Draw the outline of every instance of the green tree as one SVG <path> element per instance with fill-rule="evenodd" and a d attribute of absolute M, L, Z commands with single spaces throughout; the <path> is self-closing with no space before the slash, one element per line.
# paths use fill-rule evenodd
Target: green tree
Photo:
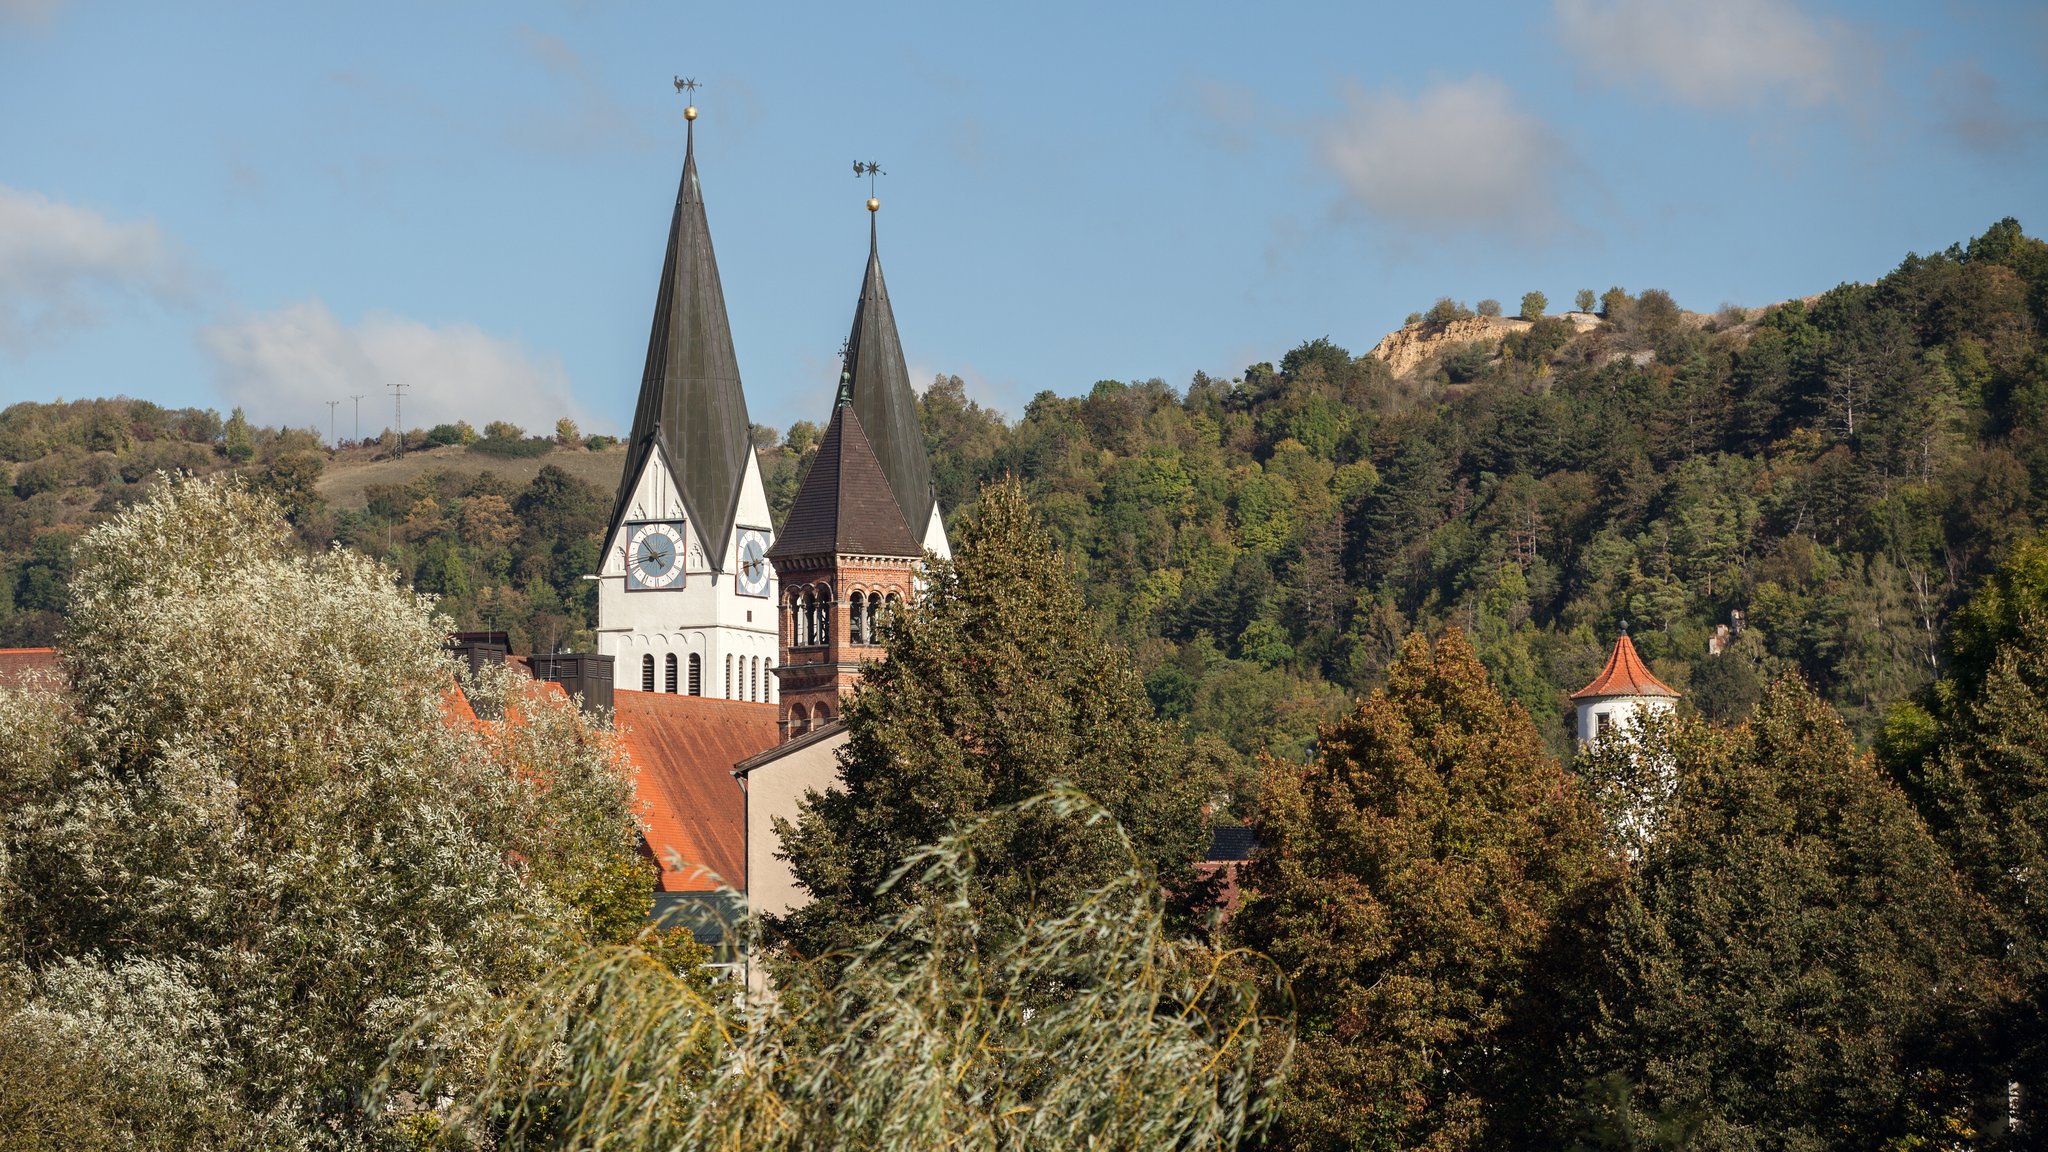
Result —
<path fill-rule="evenodd" d="M 1858 754 L 1840 715 L 1796 680 L 1775 682 L 1747 723 L 1734 731 L 1682 724 L 1657 754 L 1671 756 L 1676 791 L 1612 916 L 1598 1018 L 1578 1059 L 1587 1084 L 1579 1137 L 1597 1147 L 1669 1147 L 1673 1128 L 1690 1137 L 1685 1147 L 1839 1149 L 1952 1146 L 1953 1125 L 1971 1121 L 1967 1079 L 1952 1074 L 1974 1028 L 2002 998 L 1985 965 L 1971 954 L 1982 938 L 1982 908 L 1966 893 L 1903 794 Z"/>
<path fill-rule="evenodd" d="M 886 661 L 873 667 L 843 712 L 850 739 L 842 755 L 842 787 L 807 800 L 796 826 L 780 830 L 794 874 L 814 900 L 774 925 L 801 955 L 820 957 L 870 938 L 904 906 L 925 897 L 917 883 L 879 890 L 909 851 L 977 819 L 977 904 L 991 940 L 1019 930 L 1035 905 L 1084 893 L 1125 865 L 1115 839 L 1106 829 L 1067 822 L 1042 809 L 1016 810 L 1001 818 L 982 818 L 1064 781 L 1094 797 L 1128 829 L 1139 859 L 1168 889 L 1187 892 L 1210 833 L 1200 811 L 1213 785 L 1187 769 L 1184 746 L 1173 730 L 1155 718 L 1141 682 L 1120 650 L 1101 641 L 1065 559 L 1035 518 L 1018 484 L 1006 481 L 983 490 L 974 518 L 959 529 L 952 560 L 932 562 L 922 597 L 900 615 L 888 639 Z"/>
<path fill-rule="evenodd" d="M 1592 289 L 1579 289 L 1575 295 L 1575 310 L 1581 312 L 1590 312 L 1594 309 L 1597 297 Z"/>
<path fill-rule="evenodd" d="M 1268 763 L 1255 821 L 1262 850 L 1243 874 L 1245 902 L 1230 926 L 1235 940 L 1272 957 L 1291 977 L 1301 1025 L 1296 1071 L 1286 1085 L 1279 1123 L 1285 1146 L 1297 1148 L 1466 1148 L 1484 1143 L 1494 1114 L 1530 1107 L 1523 1069 L 1549 1042 L 1517 1018 L 1541 1000 L 1539 955 L 1582 894 L 1594 890 L 1612 870 L 1598 815 L 1545 749 L 1523 709 L 1502 697 L 1461 633 L 1451 628 L 1433 645 L 1411 635 L 1382 688 L 1325 733 L 1308 766 Z"/>
<path fill-rule="evenodd" d="M 1456 320 L 1470 317 L 1473 313 L 1460 302 L 1448 297 L 1440 297 L 1424 315 L 1424 321 L 1434 324 L 1444 324 Z"/>
<path fill-rule="evenodd" d="M 631 786 L 614 740 L 566 703 L 516 686 L 511 672 L 471 687 L 485 721 L 450 713 L 454 666 L 440 650 L 447 623 L 382 566 L 344 549 L 308 556 L 294 543 L 276 505 L 236 482 L 170 481 L 81 539 L 63 662 L 69 689 L 0 690 L 0 924 L 10 925 L 11 977 L 29 999 L 0 1032 L 29 1026 L 110 1073 L 109 1093 L 155 1101 L 136 1136 L 218 1125 L 242 1146 L 353 1147 L 379 1130 L 361 1095 L 402 1037 L 397 1076 L 416 1075 L 419 1058 L 464 1061 L 480 1012 L 606 927 L 621 864 L 636 864 Z M 409 1031 L 433 1009 L 448 1022 L 431 1036 Z M 96 1145 L 120 1147 L 126 1136 L 108 1132 Z"/>
<path fill-rule="evenodd" d="M 1539 291 L 1532 291 L 1522 295 L 1519 316 L 1532 321 L 1542 319 L 1546 313 L 1548 305 L 1547 295 Z"/>
<path fill-rule="evenodd" d="M 224 429 L 223 450 L 228 459 L 235 464 L 246 464 L 254 455 L 255 449 L 250 426 L 240 407 L 235 407 Z"/>
<path fill-rule="evenodd" d="M 1480 300 L 1476 307 L 1477 315 L 1485 317 L 1499 317 L 1502 313 L 1502 306 L 1498 300 L 1489 298 Z"/>
<path fill-rule="evenodd" d="M 1958 869 L 1987 903 L 1996 928 L 1992 953 L 2021 994 L 2002 1019 L 1984 1030 L 1980 1043 L 1988 1081 L 2021 1083 L 2030 1123 L 2039 1125 L 2048 1076 L 2048 904 L 2038 894 L 2048 870 L 2048 538 L 2024 541 L 1956 616 L 1948 645 L 1951 674 L 1914 702 L 1903 703 L 1889 715 L 1879 751 L 1895 775 L 1903 780 Z"/>

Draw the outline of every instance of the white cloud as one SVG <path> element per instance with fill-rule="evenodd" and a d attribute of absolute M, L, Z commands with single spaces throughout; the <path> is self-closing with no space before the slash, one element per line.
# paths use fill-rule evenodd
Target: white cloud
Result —
<path fill-rule="evenodd" d="M 390 424 L 393 386 L 406 383 L 402 402 L 405 424 L 414 429 L 462 419 L 478 424 L 500 418 L 524 426 L 531 434 L 550 430 L 563 415 L 585 423 L 586 413 L 574 397 L 566 374 L 557 357 L 532 355 L 519 344 L 464 323 L 437 327 L 387 313 L 369 313 L 356 325 L 344 325 L 318 300 L 203 329 L 199 340 L 212 359 L 224 397 L 260 423 L 326 427 L 328 400 L 341 400 L 344 427 L 353 409 L 347 397 L 362 394 L 365 435 Z"/>
<path fill-rule="evenodd" d="M 1702 108 L 1750 107 L 1779 94 L 1795 103 L 1809 106 L 1851 102 L 1868 86 L 1876 51 L 1865 36 L 1844 21 L 1811 17 L 1793 0 L 1556 0 L 1561 36 L 1586 70 L 1605 82 L 1660 88 L 1676 100 Z"/>
<path fill-rule="evenodd" d="M 0 349 L 18 352 L 99 321 L 109 300 L 123 297 L 152 299 L 164 303 L 180 302 L 190 294 L 190 276 L 184 260 L 152 221 L 112 221 L 92 210 L 52 200 L 41 194 L 0 185 Z"/>
<path fill-rule="evenodd" d="M 1569 162 L 1564 145 L 1544 121 L 1521 109 L 1504 84 L 1489 76 L 1475 76 L 1465 80 L 1437 84 L 1412 99 L 1397 93 L 1350 91 L 1345 114 L 1323 126 L 1318 145 L 1319 159 L 1341 179 L 1350 197 L 1372 215 L 1392 223 L 1440 233 L 1540 228 L 1558 221 L 1557 178 Z"/>

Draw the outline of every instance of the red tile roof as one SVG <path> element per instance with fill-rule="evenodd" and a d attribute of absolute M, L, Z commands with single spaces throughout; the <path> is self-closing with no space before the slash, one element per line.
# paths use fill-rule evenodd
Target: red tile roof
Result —
<path fill-rule="evenodd" d="M 617 690 L 614 699 L 616 727 L 632 765 L 641 802 L 646 805 L 647 840 L 660 867 L 659 891 L 712 891 L 722 886 L 745 890 L 745 809 L 742 788 L 731 775 L 734 765 L 776 745 L 779 737 L 776 706 L 670 694 Z"/>
<path fill-rule="evenodd" d="M 52 648 L 0 648 L 0 686 L 11 687 L 22 685 L 34 672 L 46 672 L 62 681 L 62 673 L 56 649 Z"/>
<path fill-rule="evenodd" d="M 1617 696 L 1658 696 L 1677 699 L 1678 694 L 1656 678 L 1639 657 L 1629 636 L 1625 632 L 1619 638 L 1603 670 L 1590 684 L 1571 695 L 1573 700 Z"/>

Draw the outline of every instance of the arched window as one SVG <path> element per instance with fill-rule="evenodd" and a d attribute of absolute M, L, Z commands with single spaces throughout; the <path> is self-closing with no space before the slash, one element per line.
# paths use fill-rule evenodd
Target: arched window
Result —
<path fill-rule="evenodd" d="M 865 614 L 865 628 L 866 642 L 871 645 L 880 643 L 879 621 L 882 601 L 880 593 L 871 593 L 866 597 Z"/>
<path fill-rule="evenodd" d="M 641 673 L 641 690 L 645 692 L 655 692 L 656 684 L 655 660 L 652 654 L 643 655 Z"/>
<path fill-rule="evenodd" d="M 827 645 L 832 643 L 831 611 L 832 607 L 832 589 L 828 586 L 822 586 L 816 602 L 816 613 L 814 623 L 815 633 L 814 644 Z"/>
<path fill-rule="evenodd" d="M 762 671 L 761 658 L 755 656 L 751 661 L 750 690 L 749 699 L 755 702 L 760 702 L 766 698 L 761 694 L 762 678 Z"/>
<path fill-rule="evenodd" d="M 799 735 L 807 730 L 805 707 L 800 703 L 791 706 L 789 713 L 789 731 L 791 735 Z"/>
<path fill-rule="evenodd" d="M 678 689 L 678 662 L 675 654 L 671 653 L 665 656 L 665 684 L 664 691 L 670 694 L 675 694 Z"/>
<path fill-rule="evenodd" d="M 724 659 L 723 697 L 727 699 L 734 699 L 733 655 L 727 654 Z"/>
<path fill-rule="evenodd" d="M 774 666 L 773 658 L 764 658 L 763 663 L 762 694 L 762 702 L 773 702 L 774 693 L 774 680 L 772 671 Z"/>
<path fill-rule="evenodd" d="M 816 612 L 816 599 L 813 592 L 806 590 L 803 596 L 801 614 L 801 643 L 808 646 L 817 643 Z"/>
<path fill-rule="evenodd" d="M 688 675 L 688 694 L 692 696 L 702 696 L 702 660 L 698 654 L 692 652 L 689 656 Z"/>

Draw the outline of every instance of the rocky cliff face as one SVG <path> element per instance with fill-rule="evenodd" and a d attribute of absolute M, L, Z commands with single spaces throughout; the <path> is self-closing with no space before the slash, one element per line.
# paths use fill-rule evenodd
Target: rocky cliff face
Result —
<path fill-rule="evenodd" d="M 1442 323 L 1418 323 L 1387 334 L 1370 352 L 1387 364 L 1394 376 L 1402 378 L 1445 350 L 1475 341 L 1486 341 L 1496 353 L 1508 334 L 1526 330 L 1532 326 L 1531 321 L 1518 318 L 1474 316 Z M 1582 332 L 1601 325 L 1602 321 L 1591 313 L 1570 312 L 1560 317 L 1571 322 Z"/>

